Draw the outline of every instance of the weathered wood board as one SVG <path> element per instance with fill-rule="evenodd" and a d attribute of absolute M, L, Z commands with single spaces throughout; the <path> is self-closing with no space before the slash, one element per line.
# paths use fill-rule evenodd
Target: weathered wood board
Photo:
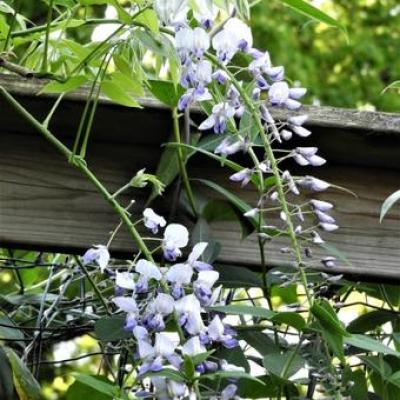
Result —
<path fill-rule="evenodd" d="M 379 223 L 380 205 L 389 194 L 400 188 L 400 115 L 383 113 L 371 113 L 322 107 L 306 107 L 310 117 L 309 125 L 314 132 L 310 140 L 302 141 L 304 145 L 311 143 L 318 145 L 323 156 L 329 160 L 325 167 L 308 172 L 355 192 L 357 198 L 334 188 L 318 197 L 336 203 L 335 216 L 341 226 L 340 230 L 324 237 L 347 257 L 348 263 L 343 263 L 332 271 L 379 279 L 400 279 L 400 227 L 399 208 L 394 208 L 387 216 L 383 223 Z M 0 246 L 30 247 L 66 251 L 81 251 L 92 244 L 105 242 L 118 221 L 112 211 L 91 185 L 73 168 L 36 132 L 23 121 L 4 101 L 0 100 L 1 109 L 0 126 Z M 169 110 L 154 101 L 144 100 L 145 109 L 130 109 L 117 106 L 102 98 L 98 111 L 89 150 L 88 164 L 112 192 L 125 183 L 142 167 L 154 172 L 162 150 L 161 144 L 167 142 L 171 129 Z M 222 244 L 221 263 L 250 266 L 256 268 L 259 262 L 256 239 L 251 237 L 242 242 L 239 227 L 235 222 L 213 222 L 214 238 Z M 65 143 L 71 143 L 81 114 L 86 93 L 83 89 L 66 97 L 55 116 L 50 129 Z M 54 99 L 36 96 L 42 83 L 32 80 L 28 81 L 2 75 L 0 84 L 10 91 L 36 116 L 44 118 Z M 228 181 L 228 172 L 211 160 L 195 156 L 190 162 L 190 175 L 214 180 L 245 196 L 248 202 L 254 202 L 255 194 L 249 188 L 244 191 Z M 114 244 L 113 251 L 128 254 L 134 250 L 132 242 L 125 232 L 121 232 Z M 281 244 L 277 242 L 266 249 L 269 266 L 285 263 L 279 251 Z M 137 205 L 132 212 L 139 212 L 146 195 L 135 192 Z M 159 211 L 168 212 L 170 207 L 169 201 L 158 204 Z M 124 200 L 129 201 L 133 193 L 127 193 Z M 316 253 L 314 266 L 320 267 Z"/>

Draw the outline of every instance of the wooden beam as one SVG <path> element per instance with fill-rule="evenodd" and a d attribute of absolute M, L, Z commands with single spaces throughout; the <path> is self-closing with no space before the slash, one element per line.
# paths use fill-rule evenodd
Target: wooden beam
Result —
<path fill-rule="evenodd" d="M 379 224 L 379 210 L 383 200 L 400 186 L 400 126 L 393 123 L 400 116 L 393 114 L 368 114 L 373 129 L 366 130 L 366 123 L 357 111 L 343 110 L 341 118 L 332 116 L 332 109 L 318 108 L 319 115 L 312 114 L 310 120 L 315 132 L 310 143 L 316 143 L 329 163 L 318 171 L 319 176 L 356 193 L 357 198 L 337 190 L 332 190 L 319 197 L 333 201 L 338 206 L 334 214 L 342 228 L 337 233 L 326 235 L 328 241 L 347 257 L 348 262 L 343 262 L 331 271 L 379 279 L 400 279 L 400 220 L 396 209 L 392 210 L 382 224 Z M 92 186 L 72 168 L 35 132 L 18 118 L 8 106 L 2 103 L 2 112 L 0 128 L 0 146 L 2 153 L 0 160 L 0 244 L 6 246 L 29 247 L 67 251 L 81 251 L 93 244 L 106 242 L 109 233 L 119 221 Z M 137 170 L 145 167 L 154 172 L 161 152 L 161 144 L 168 140 L 171 126 L 169 110 L 153 101 L 147 104 L 149 108 L 141 110 L 119 107 L 104 100 L 100 105 L 90 143 L 88 163 L 111 191 L 127 182 Z M 257 267 L 259 260 L 255 237 L 241 241 L 237 223 L 224 221 L 213 224 L 214 238 L 222 244 L 221 263 Z M 83 90 L 62 102 L 51 127 L 60 139 L 70 145 L 77 126 L 86 92 Z M 41 82 L 1 77 L 0 83 L 17 96 L 34 115 L 44 118 L 53 101 L 48 97 L 36 97 Z M 214 180 L 246 198 L 250 204 L 255 204 L 256 194 L 250 189 L 243 190 L 229 181 L 227 171 L 214 162 L 199 156 L 190 161 L 190 176 Z M 275 242 L 267 247 L 267 259 L 270 266 L 291 262 L 278 251 L 283 243 Z M 132 242 L 124 231 L 116 240 L 113 250 L 127 255 L 133 251 Z M 124 199 L 127 203 L 135 194 L 137 203 L 133 210 L 138 215 L 148 194 L 136 191 L 127 194 Z M 314 268 L 322 268 L 319 259 L 324 252 L 317 252 L 312 262 Z M 167 213 L 170 204 L 166 201 L 158 204 L 157 209 Z M 353 118 L 359 118 L 359 124 L 355 124 Z M 216 195 L 200 187 L 211 196 Z"/>

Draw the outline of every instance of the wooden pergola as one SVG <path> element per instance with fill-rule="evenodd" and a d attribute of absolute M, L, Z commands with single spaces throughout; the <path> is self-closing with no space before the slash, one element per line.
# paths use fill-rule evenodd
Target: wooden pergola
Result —
<path fill-rule="evenodd" d="M 385 198 L 400 187 L 400 115 L 323 107 L 305 107 L 302 111 L 309 114 L 308 126 L 314 133 L 310 139 L 302 139 L 301 145 L 316 145 L 328 162 L 324 167 L 309 173 L 352 191 L 358 196 L 333 188 L 317 197 L 334 202 L 336 206 L 334 215 L 341 227 L 337 232 L 324 236 L 347 258 L 347 262 L 339 261 L 338 266 L 328 271 L 378 280 L 400 280 L 400 221 L 398 209 L 393 208 L 383 222 L 379 224 L 379 210 Z M 1 104 L 0 145 L 0 246 L 74 252 L 81 252 L 93 244 L 105 243 L 109 233 L 118 223 L 117 217 L 93 187 L 75 170 L 35 131 L 29 126 L 2 99 Z M 155 171 L 162 149 L 161 145 L 168 141 L 171 131 L 170 111 L 157 101 L 142 98 L 143 109 L 131 109 L 113 104 L 105 98 L 101 98 L 88 151 L 88 163 L 111 191 L 116 190 L 128 181 L 138 170 L 145 168 L 151 172 Z M 256 237 L 241 241 L 240 227 L 233 221 L 212 222 L 214 239 L 223 245 L 219 260 L 223 264 L 257 267 L 259 260 Z M 0 75 L 0 84 L 20 101 L 37 117 L 43 119 L 55 101 L 53 95 L 38 95 L 44 81 Z M 71 144 L 88 94 L 84 88 L 65 96 L 51 123 L 51 129 L 65 144 Z M 205 157 L 196 156 L 189 163 L 190 176 L 214 180 L 235 192 L 243 194 L 243 190 L 228 180 L 229 173 L 216 162 Z M 112 250 L 123 255 L 134 251 L 132 240 L 123 230 L 115 241 Z M 281 265 L 280 240 L 268 247 L 267 259 L 270 266 Z M 168 199 L 157 203 L 157 210 L 167 212 L 171 203 Z M 147 194 L 135 198 L 137 205 L 133 212 L 141 210 Z M 244 194 L 248 202 L 254 204 L 255 193 L 246 188 Z M 275 112 L 275 117 L 285 119 L 285 112 Z M 128 202 L 133 194 L 128 192 L 122 200 Z"/>

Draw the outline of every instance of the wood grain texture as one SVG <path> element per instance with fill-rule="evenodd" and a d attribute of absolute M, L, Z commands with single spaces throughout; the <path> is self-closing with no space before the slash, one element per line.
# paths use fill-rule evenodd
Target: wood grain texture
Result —
<path fill-rule="evenodd" d="M 394 208 L 380 225 L 379 210 L 383 200 L 400 186 L 400 129 L 396 121 L 400 116 L 393 114 L 363 114 L 350 110 L 341 110 L 340 117 L 335 110 L 323 108 L 311 111 L 310 126 L 314 125 L 315 136 L 301 144 L 317 143 L 329 163 L 318 171 L 319 176 L 356 193 L 357 198 L 338 190 L 331 190 L 321 195 L 321 199 L 333 200 L 336 206 L 335 215 L 342 229 L 325 237 L 346 256 L 349 264 L 343 263 L 332 271 L 377 278 L 400 279 L 400 222 L 398 209 Z M 0 147 L 2 152 L 0 159 L 0 244 L 72 251 L 82 251 L 92 244 L 104 243 L 118 222 L 114 214 L 91 185 L 75 170 L 46 142 L 1 101 Z M 169 136 L 171 128 L 169 111 L 153 102 L 147 110 L 121 108 L 104 100 L 100 106 L 90 143 L 88 164 L 111 191 L 125 184 L 137 170 L 146 167 L 148 171 L 154 171 L 161 153 L 161 145 Z M 220 261 L 226 264 L 245 265 L 256 268 L 259 262 L 257 244 L 254 236 L 242 241 L 237 223 L 224 221 L 213 223 L 214 238 L 222 244 Z M 51 105 L 50 98 L 34 96 L 41 83 L 1 76 L 0 82 L 13 92 L 35 116 L 43 118 Z M 50 127 L 65 144 L 70 144 L 79 119 L 84 90 L 63 102 Z M 196 156 L 190 162 L 190 176 L 214 180 L 243 196 L 253 205 L 256 197 L 251 189 L 242 190 L 228 181 L 228 172 L 215 162 Z M 278 241 L 267 247 L 267 257 L 270 267 L 291 261 L 278 252 L 283 243 Z M 125 231 L 117 239 L 112 250 L 128 254 L 135 250 Z M 132 210 L 136 216 L 141 209 L 148 193 L 135 191 L 124 196 L 122 201 L 127 202 L 134 196 L 137 203 Z M 158 210 L 168 212 L 171 204 L 167 200 L 156 205 Z M 316 252 L 312 267 L 321 268 L 319 261 L 322 252 Z M 216 194 L 200 188 L 210 195 Z M 271 223 L 278 222 L 272 217 Z"/>

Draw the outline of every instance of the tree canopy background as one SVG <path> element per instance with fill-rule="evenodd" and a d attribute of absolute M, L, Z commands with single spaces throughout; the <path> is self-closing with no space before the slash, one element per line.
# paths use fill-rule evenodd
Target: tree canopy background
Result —
<path fill-rule="evenodd" d="M 314 100 L 323 105 L 354 108 L 372 106 L 381 111 L 400 112 L 400 97 L 397 90 L 389 90 L 383 95 L 381 91 L 392 82 L 400 79 L 399 41 L 400 37 L 400 3 L 396 0 L 314 0 L 312 3 L 345 25 L 348 30 L 348 39 L 337 29 L 313 22 L 275 1 L 260 1 L 252 10 L 252 23 L 257 47 L 269 48 L 274 64 L 285 65 L 289 77 L 293 76 L 300 80 L 302 85 L 309 88 L 309 102 Z"/>
<path fill-rule="evenodd" d="M 398 56 L 400 35 L 400 3 L 396 0 L 315 0 L 309 1 L 347 27 L 348 37 L 338 29 L 313 21 L 306 17 L 274 0 L 261 0 L 252 9 L 252 18 L 251 22 L 257 47 L 269 49 L 274 64 L 285 65 L 288 77 L 294 77 L 310 90 L 306 102 L 340 107 L 357 108 L 374 108 L 381 111 L 400 112 L 400 97 L 397 89 L 381 93 L 392 82 L 400 79 L 400 60 Z M 37 24 L 45 23 L 47 12 L 46 1 L 21 1 L 21 13 Z M 73 31 L 84 41 L 89 40 L 92 26 Z M 93 13 L 93 17 L 98 17 L 105 11 L 105 7 L 94 7 L 89 12 Z"/>

